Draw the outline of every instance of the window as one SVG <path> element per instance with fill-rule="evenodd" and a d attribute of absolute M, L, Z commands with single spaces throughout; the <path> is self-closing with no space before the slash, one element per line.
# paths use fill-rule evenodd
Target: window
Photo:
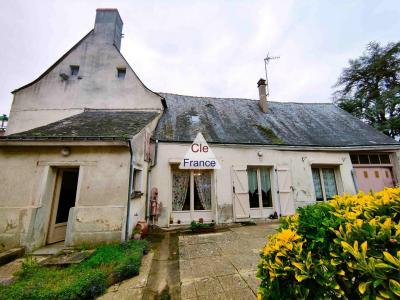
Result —
<path fill-rule="evenodd" d="M 126 74 L 126 68 L 117 68 L 117 78 L 119 78 L 124 79 Z"/>
<path fill-rule="evenodd" d="M 390 161 L 389 155 L 387 154 L 381 154 L 379 155 L 381 164 L 388 164 L 392 163 Z"/>
<path fill-rule="evenodd" d="M 142 192 L 142 170 L 138 169 L 134 169 L 133 178 L 133 187 L 134 191 Z"/>
<path fill-rule="evenodd" d="M 172 165 L 172 211 L 211 210 L 211 170 L 180 170 L 177 165 Z"/>
<path fill-rule="evenodd" d="M 359 164 L 358 155 L 352 154 L 350 156 L 352 164 Z"/>
<path fill-rule="evenodd" d="M 334 195 L 338 194 L 337 188 L 334 168 L 312 168 L 312 174 L 315 192 L 317 202 L 318 201 L 324 201 L 332 199 Z"/>
<path fill-rule="evenodd" d="M 259 207 L 269 208 L 273 206 L 272 203 L 271 187 L 270 178 L 270 169 L 265 167 L 259 167 L 261 168 L 253 167 L 249 167 L 247 170 L 248 178 L 249 196 L 250 208 L 261 208 Z"/>
<path fill-rule="evenodd" d="M 380 154 L 374 153 L 372 154 L 350 154 L 351 162 L 354 164 L 373 164 L 377 165 L 382 164 L 391 164 L 389 154 Z"/>
<path fill-rule="evenodd" d="M 79 66 L 77 65 L 70 65 L 71 76 L 75 76 L 78 75 L 79 71 Z"/>

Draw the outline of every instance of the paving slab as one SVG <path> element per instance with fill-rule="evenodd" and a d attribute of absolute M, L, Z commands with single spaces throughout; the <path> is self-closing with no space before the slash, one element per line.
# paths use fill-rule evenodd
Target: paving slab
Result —
<path fill-rule="evenodd" d="M 95 249 L 90 249 L 92 250 L 74 250 L 68 251 L 66 252 L 62 251 L 57 255 L 52 255 L 46 259 L 41 262 L 42 265 L 49 266 L 65 266 L 73 264 L 76 264 L 80 263 L 94 253 Z"/>
<path fill-rule="evenodd" d="M 260 258 L 259 253 L 267 241 L 267 236 L 274 233 L 278 225 L 276 224 L 267 223 L 253 226 L 247 226 L 232 228 L 229 230 L 215 233 L 192 235 L 181 235 L 179 238 L 179 271 L 181 286 L 181 299 L 213 299 L 211 300 L 226 299 L 256 299 L 257 292 L 259 281 L 256 277 L 257 266 Z"/>
<path fill-rule="evenodd" d="M 25 251 L 25 249 L 21 247 L 17 248 L 15 248 L 0 252 L 0 266 L 4 265 L 14 260 L 23 256 Z"/>

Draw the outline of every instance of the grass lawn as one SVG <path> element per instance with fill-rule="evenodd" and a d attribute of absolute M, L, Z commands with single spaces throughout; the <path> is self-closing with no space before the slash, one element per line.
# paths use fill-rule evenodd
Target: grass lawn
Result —
<path fill-rule="evenodd" d="M 32 259 L 27 258 L 18 274 L 15 282 L 8 286 L 0 286 L 0 299 L 10 299 L 14 300 L 23 299 L 92 299 L 105 291 L 108 285 L 113 284 L 116 278 L 119 281 L 137 275 L 141 264 L 143 253 L 147 247 L 147 241 L 139 240 L 141 241 L 131 241 L 121 244 L 114 244 L 99 246 L 93 254 L 87 259 L 79 264 L 73 265 L 66 267 L 49 267 L 41 266 Z"/>

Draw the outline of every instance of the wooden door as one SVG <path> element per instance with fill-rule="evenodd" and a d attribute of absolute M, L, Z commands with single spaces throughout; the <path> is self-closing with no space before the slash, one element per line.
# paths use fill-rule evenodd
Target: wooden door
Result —
<path fill-rule="evenodd" d="M 391 169 L 390 167 L 355 167 L 355 171 L 358 185 L 360 190 L 365 191 L 363 192 L 367 193 L 371 191 L 376 192 L 383 190 L 386 187 L 393 187 L 394 185 Z"/>
<path fill-rule="evenodd" d="M 276 172 L 277 170 L 278 188 L 278 196 L 280 208 L 280 212 L 283 216 L 292 215 L 295 213 L 295 208 L 292 190 L 292 186 L 289 168 L 285 166 L 278 166 Z"/>
<path fill-rule="evenodd" d="M 239 165 L 237 166 L 232 166 L 232 171 L 233 195 L 233 200 L 234 218 L 236 222 L 238 222 L 250 219 L 250 211 L 248 186 L 247 169 L 247 165 Z"/>
<path fill-rule="evenodd" d="M 67 226 L 70 207 L 74 207 L 75 203 L 79 172 L 79 169 L 75 168 L 67 168 L 65 169 L 58 169 L 55 188 L 53 196 L 53 201 L 50 222 L 49 230 L 47 239 L 47 243 L 54 243 L 65 240 Z"/>

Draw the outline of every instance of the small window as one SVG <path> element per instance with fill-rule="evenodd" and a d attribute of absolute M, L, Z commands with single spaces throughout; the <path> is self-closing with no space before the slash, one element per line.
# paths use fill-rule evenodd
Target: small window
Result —
<path fill-rule="evenodd" d="M 382 164 L 390 164 L 390 159 L 388 154 L 382 154 L 378 156 L 380 156 L 381 165 Z"/>
<path fill-rule="evenodd" d="M 375 177 L 378 178 L 380 177 L 379 173 L 380 172 L 376 170 L 374 173 L 375 173 Z"/>
<path fill-rule="evenodd" d="M 75 76 L 78 75 L 79 71 L 79 66 L 77 65 L 70 65 L 71 76 Z"/>
<path fill-rule="evenodd" d="M 364 171 L 363 173 L 365 178 L 368 178 L 368 171 Z"/>
<path fill-rule="evenodd" d="M 369 159 L 368 155 L 364 154 L 360 154 L 359 157 L 359 163 L 362 164 L 369 164 Z"/>
<path fill-rule="evenodd" d="M 353 164 L 359 164 L 358 157 L 358 155 L 352 154 L 350 155 L 351 161 Z"/>
<path fill-rule="evenodd" d="M 117 68 L 117 78 L 119 78 L 124 79 L 126 74 L 126 68 Z"/>
<path fill-rule="evenodd" d="M 389 178 L 389 174 L 388 170 L 385 170 L 386 179 L 387 178 Z"/>
<path fill-rule="evenodd" d="M 324 201 L 332 199 L 338 193 L 337 188 L 334 168 L 312 168 L 312 174 L 314 185 L 315 192 L 317 201 Z"/>
<path fill-rule="evenodd" d="M 138 169 L 134 169 L 134 172 L 133 177 L 134 175 L 133 182 L 133 187 L 135 192 L 141 192 L 142 190 L 142 170 Z"/>
<path fill-rule="evenodd" d="M 379 157 L 380 156 L 376 154 L 372 154 L 370 155 L 369 156 L 370 164 L 380 164 Z"/>
<path fill-rule="evenodd" d="M 198 115 L 193 115 L 192 114 L 191 119 L 192 124 L 196 124 L 200 122 L 200 119 Z"/>

